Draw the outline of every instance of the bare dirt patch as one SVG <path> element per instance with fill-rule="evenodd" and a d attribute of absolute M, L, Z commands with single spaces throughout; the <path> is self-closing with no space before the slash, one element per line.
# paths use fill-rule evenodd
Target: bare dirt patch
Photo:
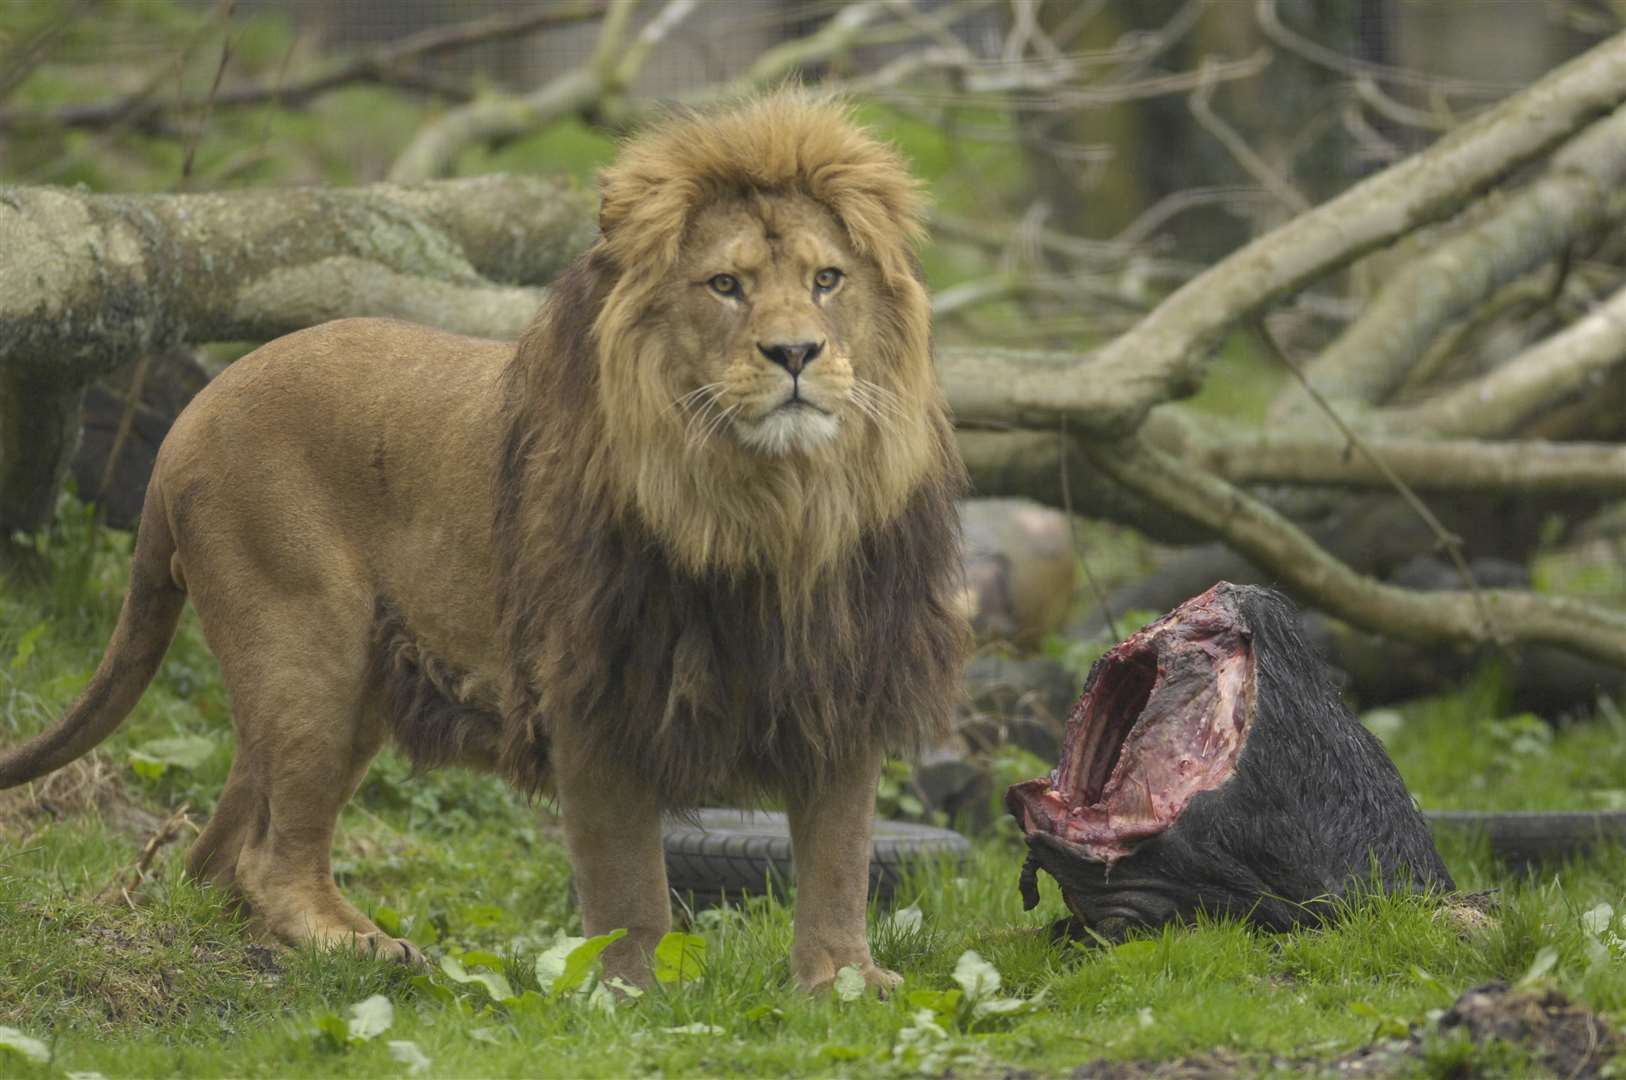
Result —
<path fill-rule="evenodd" d="M 1603 1068 L 1626 1050 L 1626 1042 L 1602 1016 L 1574 1002 L 1557 989 L 1517 990 L 1493 981 L 1465 991 L 1435 1023 L 1414 1026 L 1409 1037 L 1370 1044 L 1330 1060 L 1303 1058 L 1246 1058 L 1224 1051 L 1163 1062 L 1099 1061 L 1084 1064 L 1072 1073 L 1073 1080 L 1216 1080 L 1265 1074 L 1335 1077 L 1391 1077 L 1416 1075 L 1420 1061 L 1432 1055 L 1447 1075 L 1465 1078 L 1505 1074 L 1506 1058 L 1496 1057 L 1497 1050 L 1520 1052 L 1538 1075 L 1587 1080 L 1605 1075 Z"/>

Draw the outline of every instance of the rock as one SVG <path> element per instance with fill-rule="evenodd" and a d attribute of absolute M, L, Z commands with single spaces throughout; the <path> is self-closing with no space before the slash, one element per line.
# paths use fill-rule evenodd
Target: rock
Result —
<path fill-rule="evenodd" d="M 1074 566 L 1070 531 L 1066 515 L 1027 499 L 1005 498 L 965 499 L 960 505 L 967 584 L 965 602 L 979 641 L 1006 641 L 1026 649 L 1034 648 L 1066 618 L 1073 598 Z"/>

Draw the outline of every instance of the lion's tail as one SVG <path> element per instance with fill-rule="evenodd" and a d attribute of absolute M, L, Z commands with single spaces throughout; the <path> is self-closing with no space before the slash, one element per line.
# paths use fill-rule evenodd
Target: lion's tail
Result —
<path fill-rule="evenodd" d="M 173 637 L 187 595 L 172 572 L 171 564 L 176 548 L 155 476 L 146 495 L 133 557 L 130 582 L 112 638 L 89 684 L 56 726 L 14 748 L 0 754 L 0 789 L 16 786 L 49 773 L 83 755 L 107 737 L 129 714 L 156 672 Z"/>

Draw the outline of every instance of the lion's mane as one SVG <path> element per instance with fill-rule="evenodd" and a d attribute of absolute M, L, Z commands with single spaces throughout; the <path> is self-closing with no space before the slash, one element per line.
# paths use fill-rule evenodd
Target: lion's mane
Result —
<path fill-rule="evenodd" d="M 514 782 L 534 789 L 546 780 L 548 733 L 558 724 L 581 723 L 592 752 L 630 762 L 673 807 L 709 797 L 814 787 L 877 745 L 907 752 L 945 728 L 956 700 L 968 629 L 951 600 L 960 572 L 955 501 L 966 481 L 930 362 L 929 307 L 913 254 L 922 208 L 916 184 L 895 152 L 854 125 L 844 108 L 798 90 L 717 112 L 676 116 L 628 144 L 602 179 L 601 239 L 560 278 L 505 373 L 505 445 L 498 472 L 495 531 L 501 627 L 508 660 L 502 765 Z M 638 388 L 639 365 L 662 363 L 665 341 L 656 304 L 696 213 L 716 198 L 808 196 L 832 212 L 858 254 L 878 267 L 884 303 L 867 345 L 907 413 L 886 424 L 863 420 L 863 431 L 798 461 L 752 454 L 728 438 L 697 445 Z"/>

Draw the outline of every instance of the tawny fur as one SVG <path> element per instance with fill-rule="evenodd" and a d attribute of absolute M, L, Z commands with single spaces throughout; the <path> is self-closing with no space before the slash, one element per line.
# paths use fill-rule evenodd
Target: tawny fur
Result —
<path fill-rule="evenodd" d="M 602 237 L 562 278 L 517 348 L 379 320 L 346 320 L 286 336 L 234 364 L 185 410 L 159 454 L 134 560 L 130 593 L 102 667 L 59 727 L 0 757 L 0 787 L 23 782 L 66 763 L 112 731 L 150 680 L 188 594 L 232 694 L 238 751 L 219 808 L 187 861 L 191 873 L 235 891 L 268 930 L 291 941 L 360 942 L 391 956 L 410 954 L 337 895 L 327 863 L 333 823 L 381 742 L 391 734 L 421 766 L 457 763 L 497 769 L 522 788 L 557 792 L 589 934 L 625 925 L 633 932 L 605 957 L 610 971 L 640 979 L 644 953 L 669 923 L 657 815 L 708 799 L 782 793 L 789 807 L 801 885 L 791 969 L 804 986 L 822 985 L 849 962 L 882 987 L 896 980 L 871 963 L 862 925 L 873 788 L 883 751 L 910 749 L 945 726 L 969 636 L 959 609 L 955 499 L 965 484 L 930 361 L 928 305 L 912 255 L 922 203 L 898 155 L 857 128 L 842 108 L 793 90 L 717 112 L 675 117 L 628 144 L 603 178 Z M 804 370 L 771 359 L 785 341 L 819 346 Z"/>

